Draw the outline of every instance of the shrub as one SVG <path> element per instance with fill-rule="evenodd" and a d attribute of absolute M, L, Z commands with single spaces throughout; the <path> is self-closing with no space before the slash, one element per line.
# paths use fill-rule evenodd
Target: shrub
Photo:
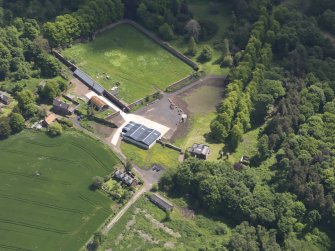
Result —
<path fill-rule="evenodd" d="M 212 58 L 212 48 L 210 46 L 206 45 L 202 51 L 199 57 L 199 60 L 202 62 L 206 62 L 211 60 Z"/>
<path fill-rule="evenodd" d="M 231 55 L 228 55 L 224 57 L 221 65 L 224 67 L 228 67 L 233 65 L 233 59 Z"/>
<path fill-rule="evenodd" d="M 52 137 L 60 136 L 62 134 L 63 130 L 62 126 L 58 123 L 56 122 L 54 123 L 50 125 L 49 124 L 48 130 L 48 134 Z"/>

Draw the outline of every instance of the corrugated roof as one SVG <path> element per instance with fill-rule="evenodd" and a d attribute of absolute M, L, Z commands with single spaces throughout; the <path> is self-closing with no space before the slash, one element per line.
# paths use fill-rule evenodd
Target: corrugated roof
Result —
<path fill-rule="evenodd" d="M 132 139 L 148 146 L 152 145 L 161 135 L 161 133 L 153 129 L 148 128 L 143 125 L 130 121 L 123 129 L 124 132 L 123 137 L 124 137 Z"/>
<path fill-rule="evenodd" d="M 96 92 L 101 95 L 102 95 L 105 89 L 99 84 L 97 83 L 85 73 L 79 69 L 78 69 L 74 71 L 74 75 Z"/>
<path fill-rule="evenodd" d="M 101 108 L 107 105 L 105 102 L 98 97 L 96 96 L 92 96 L 90 100 L 93 104 L 100 108 Z"/>

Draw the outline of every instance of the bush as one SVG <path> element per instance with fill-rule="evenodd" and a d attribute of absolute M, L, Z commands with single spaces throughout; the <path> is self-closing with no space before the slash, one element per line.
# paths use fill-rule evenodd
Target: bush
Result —
<path fill-rule="evenodd" d="M 62 126 L 58 123 L 56 122 L 54 123 L 50 125 L 49 124 L 48 130 L 48 134 L 52 137 L 60 136 L 62 134 L 63 130 Z"/>
<path fill-rule="evenodd" d="M 213 52 L 211 47 L 207 45 L 206 45 L 202 51 L 199 57 L 199 60 L 202 62 L 207 62 L 211 60 L 212 58 L 212 54 Z"/>
<path fill-rule="evenodd" d="M 233 65 L 233 59 L 231 55 L 228 55 L 224 57 L 222 62 L 221 66 L 225 67 L 229 67 Z"/>
<path fill-rule="evenodd" d="M 58 121 L 62 126 L 70 128 L 73 127 L 73 122 L 67 119 L 63 118 L 59 119 Z"/>

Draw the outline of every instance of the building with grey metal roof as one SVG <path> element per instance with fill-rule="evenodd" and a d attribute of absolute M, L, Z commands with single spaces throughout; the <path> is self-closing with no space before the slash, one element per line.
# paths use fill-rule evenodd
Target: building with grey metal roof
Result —
<path fill-rule="evenodd" d="M 151 202 L 152 202 L 165 211 L 172 211 L 174 206 L 169 202 L 168 201 L 157 194 L 151 194 L 149 198 Z"/>
<path fill-rule="evenodd" d="M 197 158 L 206 160 L 210 152 L 209 146 L 202 144 L 200 144 L 194 143 L 192 147 L 188 149 L 189 152 L 192 157 L 196 157 Z"/>
<path fill-rule="evenodd" d="M 73 74 L 74 74 L 74 76 L 81 80 L 81 81 L 94 91 L 100 95 L 104 95 L 103 94 L 105 90 L 101 85 L 97 83 L 84 72 L 79 69 L 76 69 Z"/>
<path fill-rule="evenodd" d="M 132 143 L 142 148 L 147 149 L 151 148 L 161 136 L 161 133 L 153 129 L 148 128 L 143 125 L 130 121 L 122 130 L 122 136 L 125 141 Z"/>

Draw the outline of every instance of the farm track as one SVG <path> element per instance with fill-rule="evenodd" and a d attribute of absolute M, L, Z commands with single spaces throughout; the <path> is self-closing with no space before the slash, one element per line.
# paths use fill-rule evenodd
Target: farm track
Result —
<path fill-rule="evenodd" d="M 56 228 L 46 227 L 33 224 L 30 224 L 25 222 L 17 221 L 6 219 L 1 219 L 0 217 L 0 223 L 8 224 L 22 227 L 31 228 L 44 231 L 60 234 L 65 235 L 63 234 L 68 234 L 71 232 L 62 230 Z"/>
<path fill-rule="evenodd" d="M 0 149 L 3 153 L 4 152 L 10 153 L 17 154 L 24 156 L 30 157 L 32 156 L 40 158 L 44 158 L 61 162 L 65 163 L 76 164 L 81 164 L 77 161 L 70 160 L 68 159 L 60 158 L 52 156 L 40 155 L 23 151 L 14 150 Z"/>
<path fill-rule="evenodd" d="M 54 144 L 47 144 L 38 142 L 31 140 L 26 140 L 23 142 L 27 142 L 26 143 L 35 145 L 45 147 L 51 147 L 49 148 L 54 147 L 58 147 L 63 145 L 62 143 Z"/>
<path fill-rule="evenodd" d="M 0 249 L 1 251 L 3 247 L 4 249 L 8 250 L 21 251 L 34 251 L 30 249 L 23 248 L 12 246 L 1 244 L 0 245 Z"/>
<path fill-rule="evenodd" d="M 52 179 L 45 177 L 37 176 L 33 174 L 29 174 L 21 172 L 17 172 L 11 171 L 0 170 L 0 173 L 5 174 L 11 175 L 14 176 L 19 176 L 23 177 L 37 180 L 41 181 L 50 182 L 60 183 L 60 184 L 68 186 L 73 184 L 71 182 L 54 179 Z"/>
<path fill-rule="evenodd" d="M 82 214 L 85 212 L 80 210 L 68 208 L 55 205 L 44 203 L 38 201 L 30 200 L 22 198 L 11 196 L 4 194 L 0 194 L 0 198 L 12 200 L 25 203 L 28 204 L 38 205 L 39 206 L 53 209 L 68 212 Z"/>

